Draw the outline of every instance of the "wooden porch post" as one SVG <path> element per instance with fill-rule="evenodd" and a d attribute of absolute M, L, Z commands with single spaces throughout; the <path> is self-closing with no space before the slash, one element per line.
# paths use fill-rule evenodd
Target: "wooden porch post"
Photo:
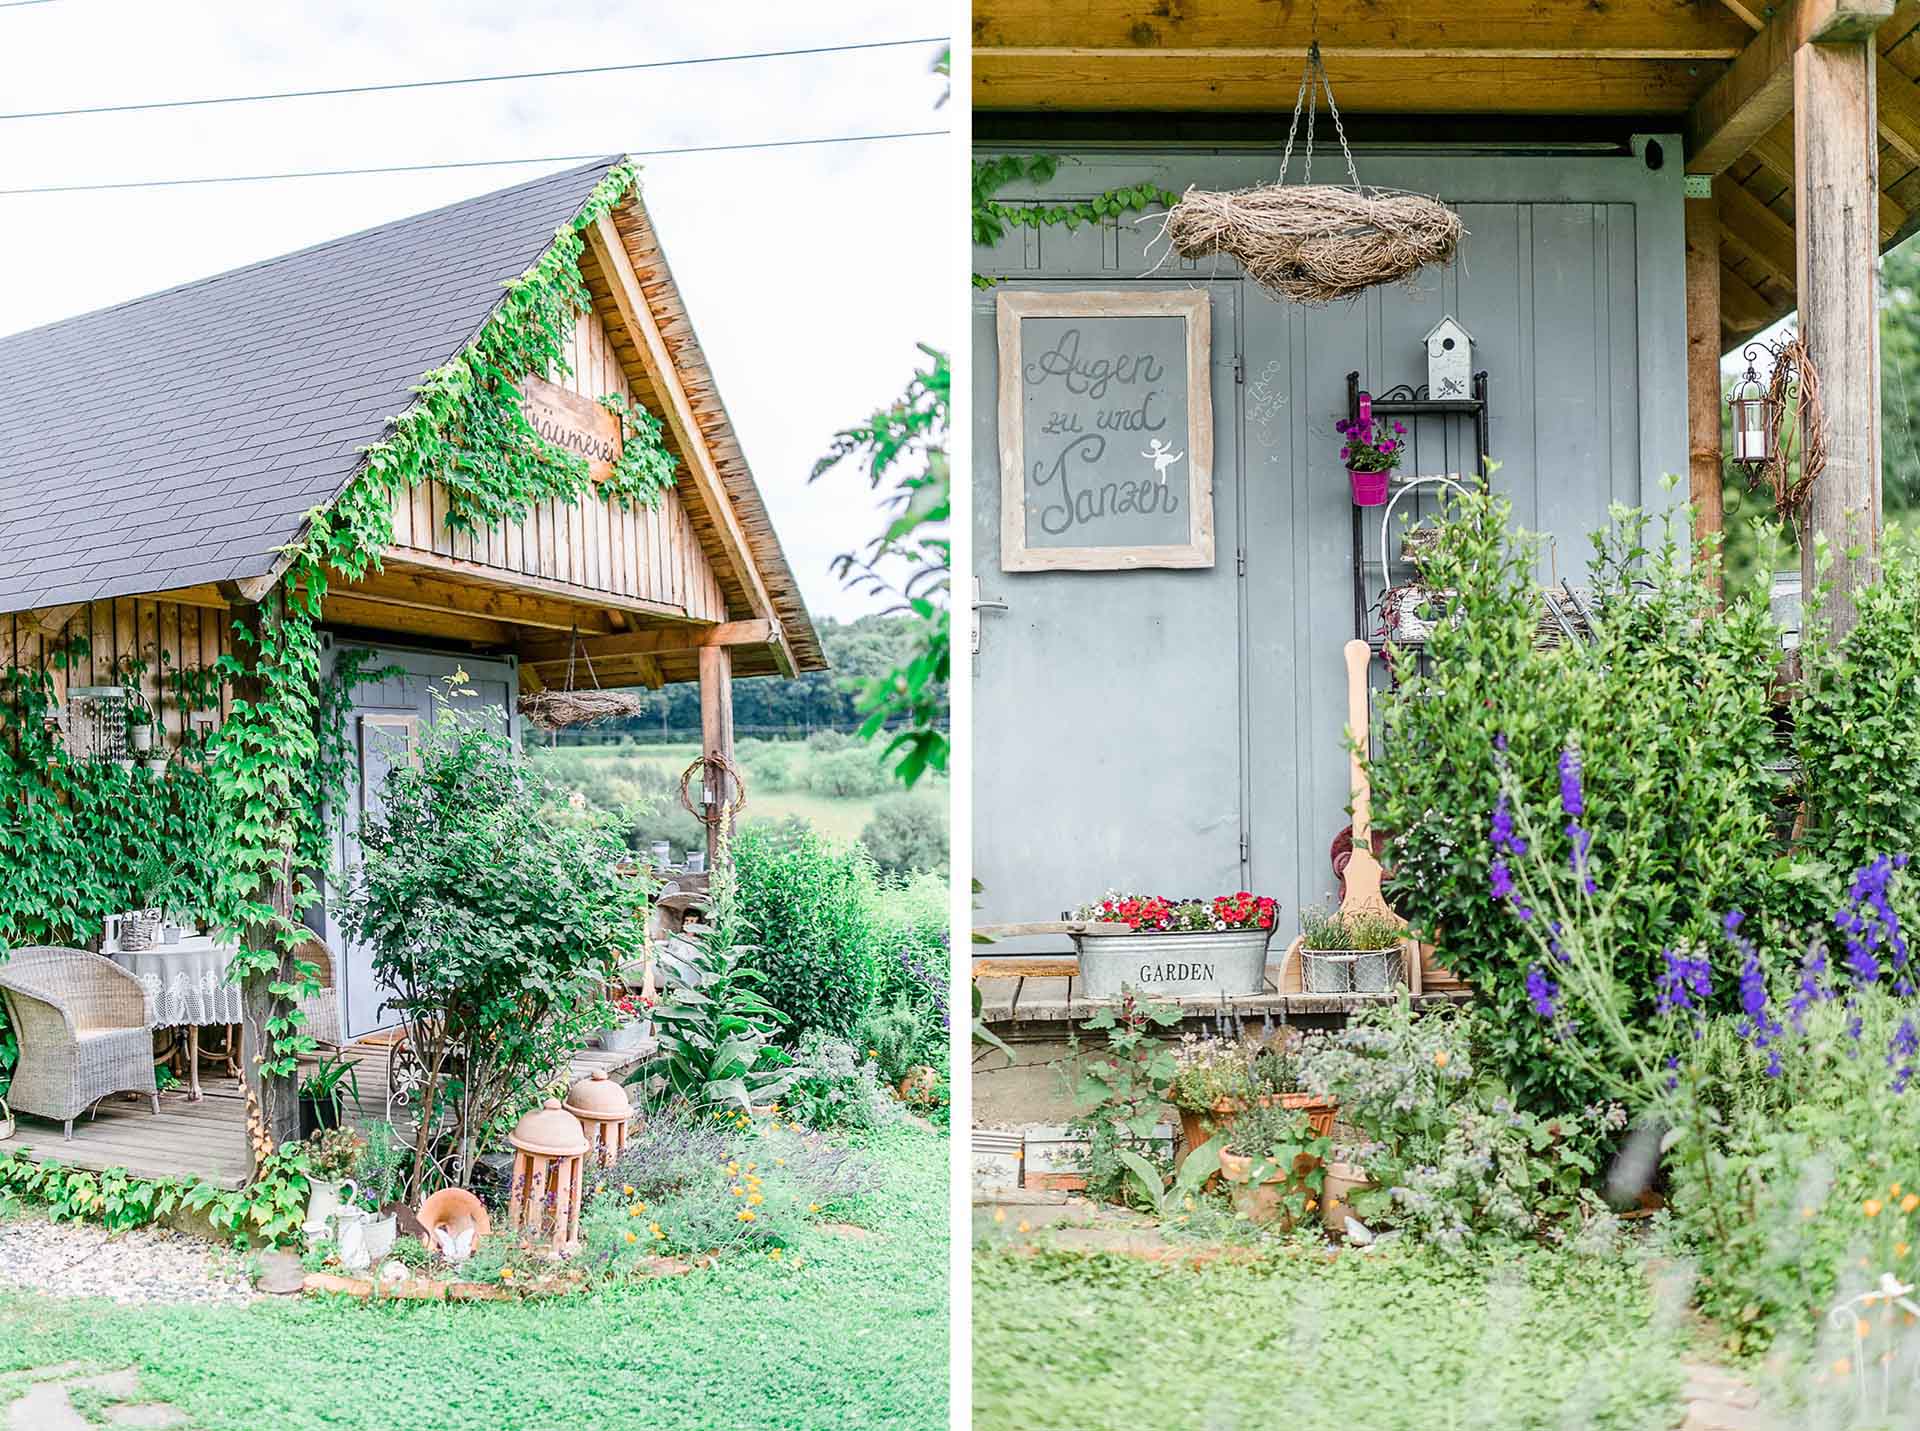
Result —
<path fill-rule="evenodd" d="M 293 1077 L 265 1077 L 260 1066 L 268 1046 L 267 1021 L 286 1014 L 290 1004 L 270 992 L 270 985 L 293 981 L 293 957 L 282 951 L 272 975 L 250 975 L 242 981 L 242 1075 L 263 1119 L 262 1131 L 276 1147 L 299 1137 L 297 1083 Z M 241 652 L 247 672 L 232 683 L 235 701 L 259 701 L 263 685 L 255 672 L 260 637 L 268 624 L 278 619 L 278 603 L 284 599 L 277 589 L 266 594 L 265 605 L 241 604 L 235 607 L 235 619 L 252 637 Z M 291 873 L 283 867 L 265 875 L 255 897 L 273 908 L 282 918 L 291 918 Z M 265 950 L 277 948 L 273 929 L 252 925 L 241 932 L 244 949 Z"/>
<path fill-rule="evenodd" d="M 1812 488 L 1802 550 L 1803 591 L 1811 594 L 1815 578 L 1812 536 L 1825 535 L 1830 546 L 1832 591 L 1826 612 L 1836 637 L 1855 625 L 1854 591 L 1873 579 L 1881 515 L 1879 404 L 1879 342 L 1875 301 L 1879 191 L 1874 41 L 1870 35 L 1841 42 L 1803 44 L 1794 53 L 1795 217 L 1800 330 L 1820 381 L 1828 450 L 1825 471 Z"/>
<path fill-rule="evenodd" d="M 728 646 L 705 645 L 699 648 L 699 665 L 703 755 L 709 759 L 719 757 L 731 762 L 733 755 L 733 716 L 731 702 L 732 653 Z M 708 868 L 714 869 L 725 856 L 725 844 L 718 824 L 708 824 Z M 723 804 L 731 798 L 731 782 L 723 775 L 712 780 L 715 798 Z"/>
<path fill-rule="evenodd" d="M 1685 204 L 1685 260 L 1690 454 L 1689 487 L 1696 554 L 1704 553 L 1707 542 L 1723 531 L 1722 448 L 1720 360 L 1722 341 L 1720 302 L 1720 227 L 1717 200 L 1710 194 L 1704 198 L 1689 198 Z M 1716 594 L 1722 590 L 1722 573 L 1717 567 L 1710 580 Z"/>

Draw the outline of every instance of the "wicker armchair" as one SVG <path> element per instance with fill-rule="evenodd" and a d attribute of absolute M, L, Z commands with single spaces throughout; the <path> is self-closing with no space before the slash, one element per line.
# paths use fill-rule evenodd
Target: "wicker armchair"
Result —
<path fill-rule="evenodd" d="M 33 947 L 17 950 L 0 962 L 0 993 L 19 1042 L 19 1056 L 7 1098 L 15 1111 L 63 1121 L 66 1138 L 71 1141 L 73 1118 L 112 1092 L 146 1092 L 160 1112 L 145 994 L 138 980 L 107 958 L 76 949 Z"/>

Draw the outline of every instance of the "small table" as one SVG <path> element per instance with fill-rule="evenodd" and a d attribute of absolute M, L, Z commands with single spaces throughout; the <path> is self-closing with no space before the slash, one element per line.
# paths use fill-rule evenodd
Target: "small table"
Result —
<path fill-rule="evenodd" d="M 194 1102 L 202 1099 L 199 1077 L 199 1029 L 204 1026 L 234 1026 L 244 1022 L 242 989 L 228 979 L 228 971 L 237 950 L 206 936 L 188 936 L 175 945 L 156 945 L 135 952 L 108 947 L 102 952 L 139 980 L 146 995 L 149 1028 L 182 1027 L 187 1030 L 190 1097 Z"/>

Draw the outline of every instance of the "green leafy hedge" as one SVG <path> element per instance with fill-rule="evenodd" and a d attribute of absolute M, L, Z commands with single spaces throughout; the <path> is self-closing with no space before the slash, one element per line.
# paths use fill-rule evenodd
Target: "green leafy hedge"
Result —
<path fill-rule="evenodd" d="M 784 1034 L 795 1041 L 814 1029 L 842 1038 L 849 1037 L 874 1001 L 880 985 L 877 961 L 877 878 L 871 861 L 859 847 L 839 848 L 811 829 L 746 827 L 730 846 L 737 873 L 737 916 L 742 927 L 741 941 L 757 947 L 752 963 L 766 974 L 762 995 L 793 1022 Z"/>

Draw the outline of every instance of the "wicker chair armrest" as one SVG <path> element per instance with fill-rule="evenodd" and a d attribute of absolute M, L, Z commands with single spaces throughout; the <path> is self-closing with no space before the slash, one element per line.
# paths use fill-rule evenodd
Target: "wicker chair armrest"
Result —
<path fill-rule="evenodd" d="M 109 960 L 103 960 L 99 965 L 89 966 L 97 977 L 80 984 L 71 995 L 78 1027 L 83 1030 L 107 1028 L 139 1028 L 148 1026 L 149 1018 L 145 991 L 139 979 Z"/>
<path fill-rule="evenodd" d="M 25 989 L 0 980 L 0 1006 L 5 1008 L 17 1032 L 32 1027 L 51 1033 L 56 1018 L 63 1029 L 68 1042 L 77 1041 L 78 1027 L 74 1010 L 63 1000 L 42 991 Z"/>

